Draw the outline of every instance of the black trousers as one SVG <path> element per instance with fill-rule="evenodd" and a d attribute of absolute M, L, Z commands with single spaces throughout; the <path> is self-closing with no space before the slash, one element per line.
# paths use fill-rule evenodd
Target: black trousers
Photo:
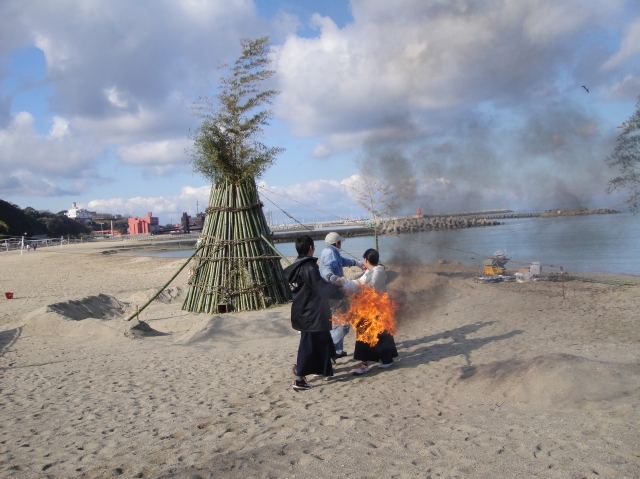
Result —
<path fill-rule="evenodd" d="M 332 359 L 336 354 L 335 348 L 329 331 L 313 332 L 306 332 L 302 331 L 300 335 L 300 341 L 297 358 L 297 372 L 298 376 L 305 376 L 315 374 L 326 376 L 333 376 Z"/>
<path fill-rule="evenodd" d="M 360 341 L 356 341 L 354 353 L 354 359 L 356 360 L 369 362 L 370 361 L 375 362 L 382 361 L 385 365 L 393 362 L 393 358 L 398 356 L 398 354 L 393 336 L 386 332 L 384 332 L 378 335 L 378 342 L 374 347 L 364 342 Z"/>

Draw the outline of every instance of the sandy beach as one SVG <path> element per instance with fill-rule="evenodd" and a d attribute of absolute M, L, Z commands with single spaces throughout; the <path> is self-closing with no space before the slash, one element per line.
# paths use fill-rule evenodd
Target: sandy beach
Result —
<path fill-rule="evenodd" d="M 270 478 L 342 477 L 361 478 L 640 478 L 640 287 L 570 281 L 563 286 L 555 282 L 479 284 L 472 279 L 476 269 L 457 265 L 388 265 L 390 289 L 404 299 L 396 339 L 399 357 L 393 367 L 354 377 L 349 372 L 357 364 L 351 357 L 339 360 L 334 378 L 313 380 L 314 390 L 297 392 L 290 389 L 299 336 L 290 328 L 289 305 L 262 311 L 220 315 L 193 315 L 180 309 L 187 279 L 187 268 L 139 317 L 154 329 L 145 333 L 124 320 L 182 266 L 184 259 L 137 257 L 130 251 L 105 255 L 110 246 L 96 243 L 42 249 L 28 253 L 0 253 L 0 284 L 3 291 L 14 291 L 14 299 L 2 299 L 0 310 L 0 477 L 17 478 L 104 478 L 108 477 L 175 478 L 259 477 Z M 355 339 L 352 331 L 344 342 L 351 353 Z"/>

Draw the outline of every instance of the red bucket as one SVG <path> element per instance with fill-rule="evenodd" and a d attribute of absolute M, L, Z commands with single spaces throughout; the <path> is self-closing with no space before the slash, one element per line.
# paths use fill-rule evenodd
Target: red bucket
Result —
<path fill-rule="evenodd" d="M 6 292 L 4 293 L 6 298 L 7 299 L 12 299 L 14 294 L 13 292 Z"/>

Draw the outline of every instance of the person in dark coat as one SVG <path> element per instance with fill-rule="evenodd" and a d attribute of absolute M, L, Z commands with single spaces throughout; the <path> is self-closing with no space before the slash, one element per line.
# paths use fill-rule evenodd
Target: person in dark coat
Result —
<path fill-rule="evenodd" d="M 293 389 L 297 391 L 313 388 L 306 380 L 306 376 L 313 374 L 333 377 L 332 358 L 336 356 L 336 352 L 330 332 L 332 328 L 329 299 L 341 299 L 345 296 L 342 287 L 323 280 L 320 274 L 317 258 L 313 256 L 315 249 L 313 239 L 306 235 L 297 238 L 295 244 L 298 255 L 294 263 L 284 269 L 286 277 L 292 288 L 293 303 L 291 309 L 291 319 L 292 327 L 301 333 L 296 364 L 292 368 L 294 373 L 297 377 L 293 384 Z"/>

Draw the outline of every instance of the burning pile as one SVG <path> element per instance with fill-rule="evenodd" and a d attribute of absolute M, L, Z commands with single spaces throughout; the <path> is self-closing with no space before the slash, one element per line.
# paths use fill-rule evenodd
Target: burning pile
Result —
<path fill-rule="evenodd" d="M 391 335 L 395 334 L 395 313 L 398 308 L 397 303 L 390 299 L 387 292 L 378 293 L 371 287 L 365 285 L 349 296 L 349 308 L 347 312 L 338 314 L 332 318 L 333 324 L 351 324 L 356 332 L 356 339 L 366 343 L 374 347 L 378 342 L 378 335 L 386 330 Z"/>

